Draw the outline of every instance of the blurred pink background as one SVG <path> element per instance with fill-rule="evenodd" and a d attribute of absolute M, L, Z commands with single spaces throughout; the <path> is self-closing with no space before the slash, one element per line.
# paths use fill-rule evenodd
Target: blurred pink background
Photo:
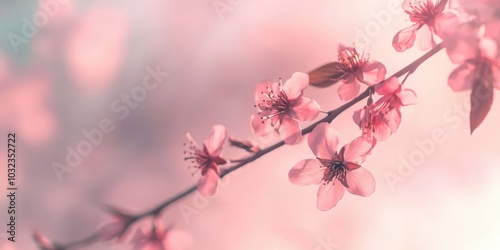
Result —
<path fill-rule="evenodd" d="M 384 62 L 390 75 L 425 53 L 414 48 L 404 53 L 395 52 L 391 45 L 393 35 L 409 24 L 406 14 L 390 12 L 389 4 L 399 6 L 400 0 L 314 1 L 292 0 L 229 0 L 56 1 L 57 7 L 29 38 L 23 36 L 24 19 L 30 20 L 43 10 L 43 1 L 3 2 L 0 11 L 1 34 L 0 53 L 0 138 L 5 141 L 8 130 L 18 133 L 17 173 L 19 190 L 17 199 L 18 211 L 17 243 L 8 243 L 3 227 L 0 234 L 0 250 L 36 250 L 32 235 L 33 229 L 38 229 L 49 238 L 62 243 L 78 240 L 92 233 L 97 226 L 111 218 L 97 206 L 102 203 L 140 213 L 197 183 L 183 159 L 185 132 L 189 131 L 200 142 L 207 136 L 213 124 L 226 124 L 230 134 L 266 146 L 278 138 L 256 138 L 250 135 L 250 115 L 254 113 L 253 93 L 256 83 L 262 80 L 288 79 L 295 71 L 305 72 L 336 59 L 338 43 L 351 44 L 370 25 L 378 24 L 366 43 L 356 43 L 368 51 L 373 59 Z M 364 165 L 377 179 L 377 189 L 372 196 L 365 198 L 346 194 L 336 207 L 326 212 L 319 211 L 315 204 L 317 187 L 296 187 L 288 181 L 288 171 L 296 162 L 313 156 L 304 141 L 296 146 L 285 146 L 230 175 L 218 195 L 203 202 L 192 195 L 164 210 L 163 222 L 190 233 L 194 241 L 193 249 L 281 250 L 358 249 L 500 249 L 500 160 L 498 124 L 500 120 L 500 102 L 496 101 L 482 126 L 469 136 L 467 108 L 469 92 L 453 93 L 447 84 L 448 75 L 455 67 L 442 51 L 423 64 L 404 84 L 417 92 L 421 103 L 403 109 L 403 120 L 398 132 L 385 142 L 379 143 Z M 82 131 L 96 129 L 102 119 L 110 119 L 115 127 L 113 132 L 104 134 L 102 141 L 60 182 L 53 169 L 53 162 L 65 163 L 66 147 L 74 147 L 85 138 Z M 123 118 L 112 110 L 112 104 L 141 84 L 149 68 L 158 66 L 170 74 Z M 361 133 L 350 117 L 362 104 L 358 104 L 337 118 L 332 124 L 339 131 L 342 144 L 348 143 Z M 325 112 L 341 105 L 335 87 L 325 89 L 307 88 L 306 95 L 316 100 Z M 430 139 L 434 129 L 442 129 L 446 138 L 427 154 L 415 143 Z M 412 171 L 394 183 L 387 181 L 387 175 L 399 174 L 402 159 L 407 160 L 421 154 Z M 126 242 L 122 244 L 99 243 L 84 249 L 132 249 Z M 7 196 L 1 195 L 0 200 L 2 225 L 6 223 Z M 242 151 L 227 149 L 223 155 L 229 158 L 244 156 Z M 189 206 L 197 212 L 188 217 L 181 215 L 181 206 Z M 2 142 L 1 166 L 6 164 L 6 145 Z M 390 14 L 383 24 L 375 17 L 382 12 Z M 14 33 L 22 39 L 14 46 L 8 33 Z M 6 189 L 6 177 L 1 176 L 0 188 Z M 214 3 L 226 8 L 217 12 Z"/>

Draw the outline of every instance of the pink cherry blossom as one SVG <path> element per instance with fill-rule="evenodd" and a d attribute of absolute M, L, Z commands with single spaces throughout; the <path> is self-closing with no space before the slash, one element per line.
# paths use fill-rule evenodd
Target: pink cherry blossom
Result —
<path fill-rule="evenodd" d="M 377 141 L 383 141 L 387 139 L 392 133 L 388 125 L 384 121 L 380 115 L 377 115 L 374 104 L 366 106 L 362 109 L 355 112 L 353 116 L 353 119 L 359 126 L 362 131 L 362 135 L 368 140 L 372 142 L 375 145 Z"/>
<path fill-rule="evenodd" d="M 376 93 L 383 96 L 378 101 L 362 110 L 355 112 L 354 117 L 354 121 L 359 125 L 363 132 L 363 136 L 370 140 L 376 139 L 374 140 L 382 141 L 388 138 L 391 134 L 396 132 L 401 122 L 401 107 L 417 103 L 417 98 L 415 92 L 409 89 L 403 89 L 397 77 L 391 77 L 382 83 L 375 86 Z"/>
<path fill-rule="evenodd" d="M 289 179 L 293 184 L 302 186 L 314 184 L 320 185 L 317 196 L 317 204 L 318 209 L 325 211 L 334 207 L 343 196 L 346 188 L 349 193 L 361 196 L 369 196 L 375 191 L 375 181 L 371 173 L 360 165 L 366 158 L 372 148 L 372 144 L 363 137 L 359 137 L 342 148 L 339 153 L 337 152 L 338 140 L 338 133 L 327 123 L 321 123 L 312 131 L 308 138 L 308 143 L 310 148 L 317 158 L 303 160 L 293 166 L 289 173 Z"/>
<path fill-rule="evenodd" d="M 309 85 L 309 75 L 297 72 L 292 75 L 292 77 L 283 84 L 269 81 L 262 82 L 257 85 L 255 95 L 255 100 L 258 111 L 258 115 L 252 115 L 251 120 L 252 129 L 253 133 L 259 136 L 266 136 L 274 130 L 277 130 L 283 140 L 288 144 L 296 144 L 302 137 L 301 129 L 297 121 L 309 121 L 314 119 L 319 115 L 320 109 L 319 105 L 313 100 L 303 96 L 303 90 Z"/>
<path fill-rule="evenodd" d="M 181 250 L 186 249 L 191 247 L 192 243 L 192 239 L 190 235 L 182 231 L 173 229 L 172 228 L 164 229 L 159 223 L 155 223 L 153 229 L 149 230 L 144 230 L 140 228 L 136 231 L 131 241 L 134 250 Z"/>
<path fill-rule="evenodd" d="M 185 146 L 189 147 L 185 152 L 186 155 L 185 160 L 190 162 L 195 165 L 189 167 L 201 171 L 201 177 L 197 186 L 200 193 L 206 196 L 212 196 L 216 193 L 219 180 L 220 180 L 220 171 L 218 166 L 226 163 L 226 160 L 220 157 L 227 135 L 226 128 L 222 125 L 215 125 L 212 130 L 212 132 L 208 138 L 203 143 L 203 148 L 199 147 L 197 143 L 193 139 L 191 135 L 187 132 L 187 136 L 190 144 Z"/>
<path fill-rule="evenodd" d="M 440 26 L 435 23 L 443 23 L 458 22 L 458 17 L 454 12 L 445 10 L 448 0 L 405 0 L 402 4 L 403 10 L 408 14 L 413 25 L 399 31 L 393 38 L 393 46 L 398 52 L 402 52 L 414 46 L 414 44 L 418 36 L 419 49 L 426 50 L 436 45 L 434 38 L 434 34 L 439 32 Z"/>
<path fill-rule="evenodd" d="M 377 61 L 369 61 L 369 56 L 363 53 L 360 55 L 354 47 L 350 47 L 340 44 L 338 50 L 339 69 L 344 73 L 340 78 L 340 84 L 338 91 L 339 96 L 342 100 L 347 101 L 353 99 L 360 93 L 361 83 L 372 85 L 382 81 L 385 79 L 386 69 L 384 65 Z"/>

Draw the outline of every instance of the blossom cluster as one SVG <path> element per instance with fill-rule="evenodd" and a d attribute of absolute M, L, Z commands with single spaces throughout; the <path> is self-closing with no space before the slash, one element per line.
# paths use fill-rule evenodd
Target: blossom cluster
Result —
<path fill-rule="evenodd" d="M 398 79 L 403 75 L 386 76 L 387 71 L 383 63 L 371 59 L 368 53 L 358 51 L 355 47 L 342 44 L 338 47 L 338 60 L 324 65 L 308 73 L 295 72 L 287 81 L 264 81 L 257 84 L 254 95 L 256 112 L 250 118 L 250 129 L 255 136 L 265 136 L 274 133 L 279 135 L 285 145 L 299 144 L 307 133 L 307 143 L 312 153 L 311 158 L 301 160 L 291 167 L 288 176 L 291 183 L 300 186 L 319 184 L 316 205 L 319 210 L 326 211 L 335 207 L 347 191 L 352 194 L 365 197 L 375 192 L 376 181 L 370 171 L 362 165 L 372 153 L 378 143 L 386 140 L 397 131 L 402 121 L 402 108 L 417 103 L 417 93 L 403 85 L 415 68 L 408 69 L 403 80 Z M 500 89 L 500 55 L 498 48 L 500 41 L 500 0 L 457 0 L 453 4 L 445 0 L 405 0 L 401 5 L 412 24 L 396 33 L 391 44 L 397 52 L 403 52 L 417 45 L 422 50 L 444 48 L 452 62 L 459 66 L 449 74 L 448 84 L 453 91 L 471 90 L 471 97 L 476 103 L 471 103 L 470 124 L 471 133 L 483 122 L 492 104 L 494 88 Z M 246 164 L 259 157 L 260 148 L 252 143 L 229 137 L 230 144 L 253 154 L 249 158 L 230 160 L 222 156 L 224 146 L 229 136 L 224 125 L 215 125 L 207 139 L 199 146 L 188 132 L 184 160 L 190 164 L 189 168 L 201 174 L 196 188 L 202 196 L 215 196 L 221 177 L 230 170 L 220 168 L 233 163 Z M 311 130 L 302 129 L 302 123 L 315 121 L 322 113 L 328 118 L 333 113 L 322 111 L 317 101 L 303 95 L 308 86 L 323 88 L 338 85 L 337 92 L 339 99 L 353 104 L 367 97 L 366 106 L 354 112 L 352 124 L 360 129 L 360 135 L 341 146 L 339 133 L 330 122 L 335 118 L 316 120 Z M 185 242 L 187 237 L 171 228 L 165 230 L 156 219 L 150 231 L 138 230 L 132 240 L 135 249 L 182 249 L 187 245 L 175 246 L 171 242 Z M 128 228 L 137 218 L 115 212 L 116 221 L 104 225 L 98 232 L 102 241 L 121 238 Z M 38 232 L 35 236 L 42 249 L 59 249 Z M 367 96 L 360 95 L 362 88 L 366 88 Z"/>

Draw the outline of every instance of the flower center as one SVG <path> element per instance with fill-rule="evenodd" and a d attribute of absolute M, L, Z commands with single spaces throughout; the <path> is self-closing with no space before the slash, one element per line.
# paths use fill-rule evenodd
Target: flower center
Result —
<path fill-rule="evenodd" d="M 335 178 L 340 181 L 343 185 L 347 187 L 346 176 L 347 170 L 345 165 L 344 162 L 336 159 L 329 159 L 331 160 L 322 159 L 318 158 L 318 159 L 324 167 L 326 167 L 323 178 L 322 180 L 324 185 L 325 185 L 331 182 Z"/>
<path fill-rule="evenodd" d="M 184 150 L 184 156 L 185 154 L 184 160 L 193 164 L 188 166 L 188 169 L 194 169 L 193 175 L 198 171 L 206 168 L 211 165 L 212 161 L 212 158 L 207 153 L 203 151 L 198 148 L 197 147 L 194 142 L 190 141 L 189 144 L 185 143 L 183 144 L 186 148 L 185 152 Z"/>
<path fill-rule="evenodd" d="M 423 24 L 428 24 L 432 22 L 435 16 L 441 12 L 443 10 L 439 11 L 436 5 L 433 1 L 429 0 L 418 0 L 416 1 L 412 1 L 410 4 L 411 11 L 406 10 L 405 12 L 410 16 L 410 20 L 413 22 Z"/>
<path fill-rule="evenodd" d="M 291 104 L 286 94 L 282 89 L 282 84 L 280 79 L 280 89 L 278 93 L 275 93 L 271 87 L 267 87 L 267 90 L 260 93 L 265 97 L 260 104 L 254 105 L 262 111 L 257 113 L 260 115 L 263 123 L 264 123 L 264 119 L 272 119 L 274 123 L 278 117 L 289 112 Z"/>
<path fill-rule="evenodd" d="M 368 56 L 363 53 L 359 54 L 355 48 L 345 48 L 339 53 L 338 57 L 338 61 L 343 64 L 343 71 L 346 73 L 354 73 L 358 71 L 368 60 Z"/>

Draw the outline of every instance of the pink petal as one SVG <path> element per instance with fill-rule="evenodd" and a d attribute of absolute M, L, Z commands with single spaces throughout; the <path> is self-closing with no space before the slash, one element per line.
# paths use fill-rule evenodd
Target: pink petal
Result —
<path fill-rule="evenodd" d="M 464 24 L 459 25 L 451 34 L 446 34 L 442 35 L 443 43 L 447 51 L 447 53 L 453 63 L 460 64 L 471 58 L 475 58 L 477 54 L 478 41 L 477 34 L 477 26 L 469 22 Z"/>
<path fill-rule="evenodd" d="M 289 178 L 292 184 L 297 185 L 304 186 L 314 184 L 319 184 L 322 180 L 325 168 L 323 168 L 321 163 L 316 159 L 306 159 L 308 160 L 303 160 L 299 162 L 295 165 L 292 168 L 289 172 Z"/>
<path fill-rule="evenodd" d="M 227 131 L 225 126 L 221 125 L 217 125 L 213 126 L 212 131 L 209 137 L 204 141 L 204 145 L 208 153 L 212 156 L 218 156 L 221 154 L 227 135 Z"/>
<path fill-rule="evenodd" d="M 279 93 L 280 90 L 279 83 L 277 83 L 269 81 L 264 81 L 257 84 L 256 87 L 254 98 L 255 98 L 255 103 L 258 104 L 262 103 L 266 101 L 270 99 L 265 95 L 262 93 L 267 93 L 271 90 L 275 93 Z"/>
<path fill-rule="evenodd" d="M 405 0 L 402 4 L 402 9 L 405 11 L 409 11 L 411 12 L 413 10 L 413 6 L 412 5 L 415 0 Z"/>
<path fill-rule="evenodd" d="M 386 123 L 393 133 L 396 132 L 401 122 L 401 113 L 399 109 L 398 108 L 394 108 L 390 110 L 383 116 L 384 118 L 385 123 Z"/>
<path fill-rule="evenodd" d="M 385 78 L 386 73 L 386 69 L 385 65 L 380 62 L 376 61 L 371 61 L 365 63 L 362 68 L 363 78 L 363 82 L 366 83 L 370 83 L 370 85 L 372 85 L 380 82 L 384 80 Z"/>
<path fill-rule="evenodd" d="M 193 243 L 193 239 L 191 235 L 183 231 L 179 230 L 174 230 L 172 229 L 168 231 L 163 240 L 163 246 L 168 250 L 183 250 L 192 247 Z"/>
<path fill-rule="evenodd" d="M 447 10 L 440 14 L 435 17 L 434 21 L 434 25 L 433 27 L 436 34 L 441 38 L 446 37 L 448 33 L 449 34 L 450 34 L 456 31 L 456 29 L 459 24 L 459 18 L 457 13 L 453 11 L 449 10 Z"/>
<path fill-rule="evenodd" d="M 252 133 L 259 136 L 265 136 L 272 132 L 273 130 L 272 126 L 270 126 L 269 122 L 271 121 L 268 119 L 261 119 L 261 116 L 255 114 L 251 116 L 251 123 Z M 263 122 L 264 120 L 264 124 Z"/>
<path fill-rule="evenodd" d="M 303 89 L 307 87 L 309 83 L 309 78 L 308 74 L 297 72 L 295 73 L 294 73 L 290 79 L 285 82 L 283 86 L 283 90 L 286 94 L 289 100 L 292 100 L 297 98 L 301 96 L 303 92 Z"/>
<path fill-rule="evenodd" d="M 461 65 L 453 71 L 450 75 L 448 80 L 448 84 L 454 92 L 455 91 L 461 91 L 468 90 L 472 89 L 474 77 L 474 69 L 475 69 L 473 65 L 468 63 L 466 63 Z"/>
<path fill-rule="evenodd" d="M 427 25 L 423 25 L 418 31 L 416 36 L 418 41 L 419 49 L 422 50 L 428 50 L 437 45 L 433 39 L 433 34 L 429 26 Z"/>
<path fill-rule="evenodd" d="M 292 108 L 291 112 L 291 116 L 296 119 L 303 121 L 307 121 L 315 119 L 319 114 L 320 113 L 320 109 L 319 104 L 310 98 L 300 97 L 297 101 Z"/>
<path fill-rule="evenodd" d="M 344 160 L 345 162 L 349 162 L 354 163 L 359 165 L 360 164 L 366 160 L 367 155 L 371 152 L 373 145 L 371 141 L 370 141 L 366 138 L 362 136 L 357 138 L 350 143 L 346 145 L 345 144 L 344 156 L 343 154 Z"/>
<path fill-rule="evenodd" d="M 201 176 L 198 182 L 197 187 L 199 192 L 204 196 L 208 197 L 212 196 L 216 193 L 219 180 L 220 179 L 218 174 L 213 168 L 209 168 L 205 174 L 205 175 Z"/>
<path fill-rule="evenodd" d="M 361 126 L 361 122 L 365 119 L 366 113 L 366 106 L 365 108 L 355 111 L 353 115 L 353 121 L 359 126 Z"/>
<path fill-rule="evenodd" d="M 497 65 L 492 67 L 493 74 L 494 78 L 494 84 L 495 88 L 500 89 L 500 61 L 497 61 Z"/>
<path fill-rule="evenodd" d="M 336 151 L 338 144 L 338 134 L 329 124 L 325 122 L 326 123 L 321 123 L 316 126 L 313 130 L 308 137 L 308 144 L 314 155 L 322 159 L 331 159 L 335 157 L 337 153 Z"/>
<path fill-rule="evenodd" d="M 374 125 L 374 133 L 373 135 L 377 141 L 383 141 L 387 139 L 392 133 L 391 129 L 389 127 L 386 123 L 381 121 L 377 119 Z"/>
<path fill-rule="evenodd" d="M 481 54 L 482 57 L 487 58 L 491 60 L 495 60 L 497 56 L 497 41 L 487 37 L 483 37 L 480 41 L 479 43 L 479 47 Z"/>
<path fill-rule="evenodd" d="M 397 95 L 400 100 L 402 105 L 404 106 L 413 105 L 417 103 L 418 103 L 417 95 L 416 94 L 413 90 L 409 89 L 402 89 Z"/>
<path fill-rule="evenodd" d="M 341 84 L 338 89 L 338 94 L 341 100 L 346 101 L 352 100 L 354 98 L 359 94 L 361 85 L 355 79 L 351 78 L 353 80 L 351 81 L 342 81 Z"/>
<path fill-rule="evenodd" d="M 346 181 L 348 185 L 345 189 L 352 194 L 361 196 L 365 197 L 370 195 L 374 192 L 376 184 L 375 185 L 375 180 L 373 176 L 369 171 L 362 167 L 361 167 L 354 170 L 347 172 L 346 177 Z"/>
<path fill-rule="evenodd" d="M 382 95 L 387 95 L 395 93 L 401 86 L 397 77 L 392 77 L 388 79 L 380 84 L 375 85 L 375 90 L 377 94 Z"/>
<path fill-rule="evenodd" d="M 397 52 L 402 52 L 410 48 L 414 45 L 417 30 L 419 29 L 419 25 L 415 24 L 400 31 L 394 36 L 393 41 L 393 46 Z"/>
<path fill-rule="evenodd" d="M 318 209 L 322 211 L 326 211 L 336 206 L 338 202 L 342 199 L 345 191 L 345 187 L 335 178 L 332 182 L 328 183 L 323 182 L 321 183 L 317 194 L 317 202 L 316 204 Z"/>
<path fill-rule="evenodd" d="M 281 138 L 283 139 L 286 144 L 291 145 L 296 143 L 300 140 L 302 136 L 302 132 L 297 121 L 293 120 L 290 116 L 283 116 L 283 117 L 281 121 L 281 125 L 279 128 L 279 133 Z"/>
<path fill-rule="evenodd" d="M 187 131 L 186 136 L 189 142 L 193 144 L 197 149 L 200 149 L 200 147 L 193 138 L 191 134 L 188 132 Z"/>

